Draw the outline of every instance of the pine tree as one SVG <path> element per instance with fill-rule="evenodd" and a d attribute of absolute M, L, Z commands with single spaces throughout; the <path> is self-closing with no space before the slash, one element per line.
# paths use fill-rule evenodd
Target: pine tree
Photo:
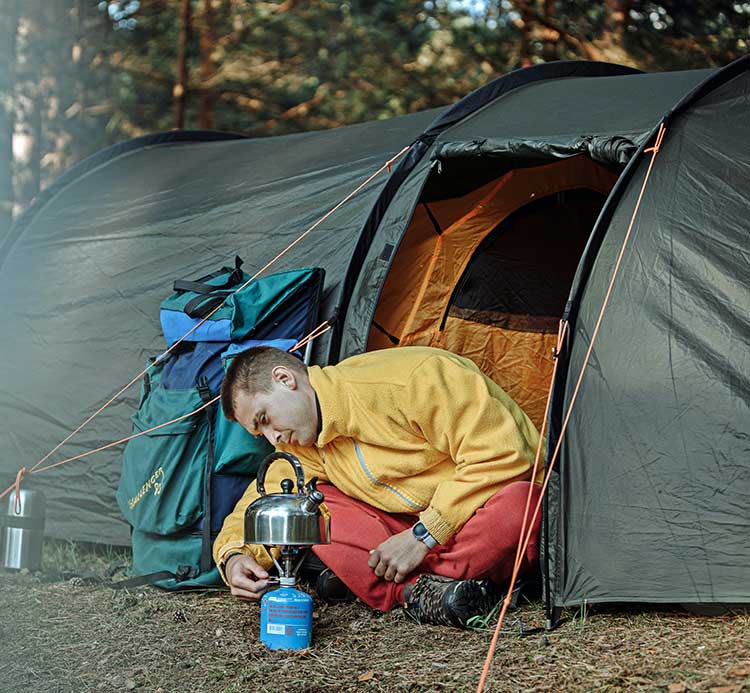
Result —
<path fill-rule="evenodd" d="M 13 135 L 15 127 L 15 109 L 16 105 L 15 84 L 15 72 L 19 9 L 19 0 L 0 0 L 0 65 L 6 65 L 6 70 L 0 69 L 0 246 L 6 237 L 12 222 L 15 199 L 13 181 Z"/>

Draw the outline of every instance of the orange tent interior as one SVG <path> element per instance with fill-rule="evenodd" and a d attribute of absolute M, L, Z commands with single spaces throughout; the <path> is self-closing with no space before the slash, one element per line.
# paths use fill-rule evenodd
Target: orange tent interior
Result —
<path fill-rule="evenodd" d="M 553 365 L 552 354 L 559 322 L 580 257 L 598 214 L 618 174 L 582 155 L 539 166 L 513 169 L 459 197 L 429 199 L 424 191 L 387 275 L 369 335 L 368 350 L 409 345 L 434 345 L 468 357 L 512 396 L 540 428 Z"/>

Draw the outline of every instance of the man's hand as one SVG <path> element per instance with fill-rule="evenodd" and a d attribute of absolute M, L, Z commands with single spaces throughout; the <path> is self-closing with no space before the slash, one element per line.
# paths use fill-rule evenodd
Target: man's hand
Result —
<path fill-rule="evenodd" d="M 225 566 L 225 574 L 230 588 L 231 594 L 241 599 L 250 600 L 259 600 L 270 585 L 268 581 L 269 573 L 259 565 L 252 557 L 242 554 L 236 554 L 229 558 Z"/>
<path fill-rule="evenodd" d="M 429 549 L 425 544 L 414 537 L 410 528 L 389 538 L 372 551 L 368 563 L 378 577 L 398 583 L 403 582 L 407 576 L 421 564 Z"/>

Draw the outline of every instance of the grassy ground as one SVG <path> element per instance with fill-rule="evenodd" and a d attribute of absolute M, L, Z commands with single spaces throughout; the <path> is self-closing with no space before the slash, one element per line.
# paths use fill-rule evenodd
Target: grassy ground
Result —
<path fill-rule="evenodd" d="M 128 559 L 122 550 L 86 549 L 74 544 L 48 543 L 45 548 L 45 567 L 39 575 L 0 573 L 0 692 L 45 691 L 84 693 L 90 691 L 216 692 L 255 691 L 475 691 L 492 634 L 490 630 L 468 631 L 416 625 L 399 610 L 380 616 L 359 603 L 330 606 L 316 603 L 313 649 L 298 653 L 268 652 L 259 642 L 259 606 L 236 601 L 225 592 L 168 594 L 147 587 L 120 593 L 100 584 L 89 584 L 72 573 L 92 573 L 101 577 Z M 690 615 L 679 610 L 610 608 L 572 612 L 563 626 L 554 632 L 521 636 L 518 631 L 544 624 L 543 606 L 532 602 L 510 613 L 488 677 L 485 691 L 708 691 L 715 693 L 750 691 L 750 617 L 741 613 L 709 618 Z"/>

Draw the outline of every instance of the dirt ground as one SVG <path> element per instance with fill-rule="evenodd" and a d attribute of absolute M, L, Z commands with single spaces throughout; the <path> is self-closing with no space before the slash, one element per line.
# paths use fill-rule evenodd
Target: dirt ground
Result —
<path fill-rule="evenodd" d="M 321 691 L 475 691 L 492 635 L 491 629 L 470 631 L 417 625 L 400 610 L 384 614 L 374 613 L 360 603 L 329 606 L 315 602 L 313 648 L 299 653 L 269 652 L 259 642 L 259 606 L 234 600 L 227 592 L 168 594 L 149 587 L 119 592 L 79 576 L 103 576 L 128 558 L 123 552 L 97 550 L 93 557 L 74 545 L 45 547 L 45 570 L 36 574 L 0 573 L 0 692 L 150 691 L 159 693 Z M 520 631 L 544 625 L 544 612 L 541 603 L 527 603 L 508 615 L 484 691 L 646 691 L 734 693 L 750 690 L 750 615 L 736 613 L 715 617 L 693 616 L 677 608 L 589 608 L 567 614 L 566 623 L 553 632 L 521 635 Z"/>

